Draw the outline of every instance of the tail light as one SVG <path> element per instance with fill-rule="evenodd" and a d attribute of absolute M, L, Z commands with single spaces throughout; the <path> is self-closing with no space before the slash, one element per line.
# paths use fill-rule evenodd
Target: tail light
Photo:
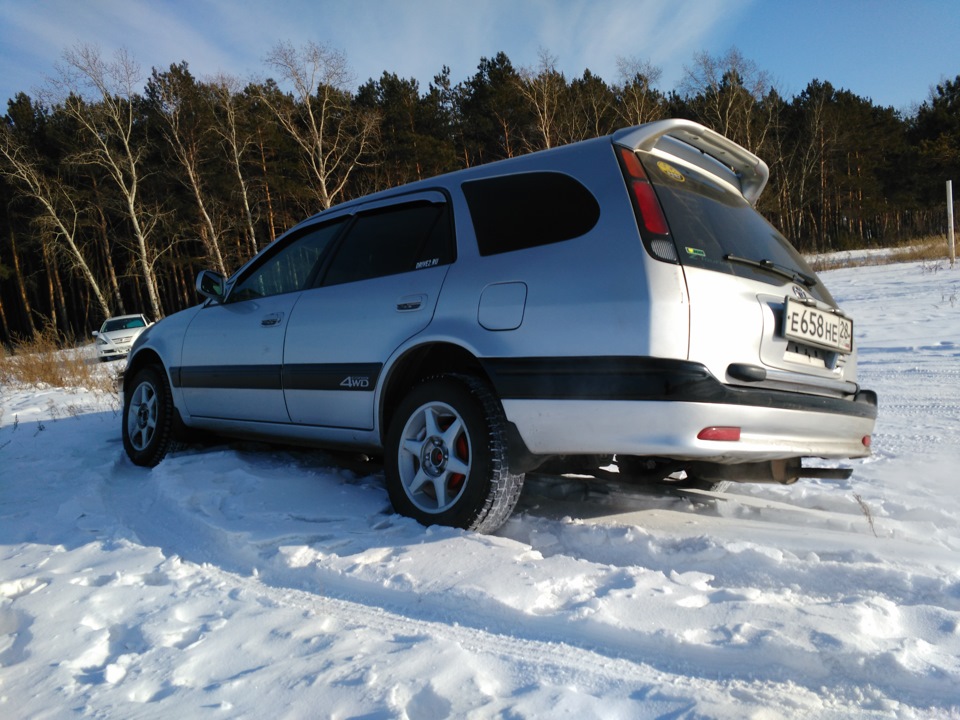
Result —
<path fill-rule="evenodd" d="M 653 187 L 636 154 L 628 149 L 619 147 L 618 152 L 622 171 L 630 193 L 641 234 L 649 252 L 659 259 L 671 262 L 677 262 L 677 255 L 673 243 L 669 238 L 670 231 L 667 221 Z"/>

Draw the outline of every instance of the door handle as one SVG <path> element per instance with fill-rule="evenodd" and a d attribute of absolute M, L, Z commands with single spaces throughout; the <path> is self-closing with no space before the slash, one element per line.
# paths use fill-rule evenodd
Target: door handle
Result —
<path fill-rule="evenodd" d="M 396 308 L 398 312 L 407 312 L 419 310 L 423 305 L 426 300 L 426 295 L 412 295 L 400 298 L 397 303 Z"/>
<path fill-rule="evenodd" d="M 283 316 L 283 312 L 278 312 L 269 314 L 263 317 L 261 321 L 261 326 L 266 327 L 276 326 L 282 322 Z"/>

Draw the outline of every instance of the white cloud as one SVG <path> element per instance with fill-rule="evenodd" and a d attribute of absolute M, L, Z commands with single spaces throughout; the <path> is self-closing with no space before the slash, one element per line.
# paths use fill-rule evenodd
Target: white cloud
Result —
<path fill-rule="evenodd" d="M 121 46 L 130 51 L 145 73 L 186 59 L 195 75 L 202 77 L 222 72 L 245 78 L 270 74 L 263 60 L 275 43 L 285 40 L 297 45 L 313 40 L 345 52 L 358 84 L 387 71 L 419 79 L 422 91 L 444 64 L 449 66 L 455 83 L 472 77 L 481 58 L 504 51 L 516 66 L 536 66 L 540 47 L 550 52 L 568 77 L 580 76 L 586 68 L 610 82 L 615 81 L 617 56 L 645 58 L 663 67 L 667 87 L 717 26 L 732 23 L 753 0 L 607 0 L 487 0 L 469 3 L 435 0 L 324 2 L 293 0 L 271 4 L 249 0 L 170 0 L 161 3 L 144 0 L 49 0 L 45 2 L 0 2 L 0 96 L 40 87 L 65 49 L 80 43 L 95 44 L 108 56 Z"/>

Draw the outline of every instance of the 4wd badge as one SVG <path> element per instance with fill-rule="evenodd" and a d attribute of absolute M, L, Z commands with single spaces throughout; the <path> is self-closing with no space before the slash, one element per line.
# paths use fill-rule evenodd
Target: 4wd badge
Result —
<path fill-rule="evenodd" d="M 370 378 L 367 376 L 348 376 L 339 383 L 339 386 L 350 389 L 367 389 L 370 385 Z"/>

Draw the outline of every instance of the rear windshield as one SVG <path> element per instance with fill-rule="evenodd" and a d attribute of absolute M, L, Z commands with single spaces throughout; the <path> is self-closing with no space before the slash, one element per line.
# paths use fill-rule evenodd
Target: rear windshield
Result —
<path fill-rule="evenodd" d="M 728 255 L 751 261 L 766 261 L 788 272 L 795 272 L 816 279 L 813 270 L 783 236 L 738 193 L 722 186 L 708 175 L 684 166 L 676 167 L 661 159 L 642 155 L 643 165 L 655 188 L 667 220 L 682 265 L 707 269 L 782 286 L 789 278 L 744 263 L 725 260 Z M 832 303 L 832 299 L 819 281 L 815 286 L 807 288 L 811 295 Z"/>

